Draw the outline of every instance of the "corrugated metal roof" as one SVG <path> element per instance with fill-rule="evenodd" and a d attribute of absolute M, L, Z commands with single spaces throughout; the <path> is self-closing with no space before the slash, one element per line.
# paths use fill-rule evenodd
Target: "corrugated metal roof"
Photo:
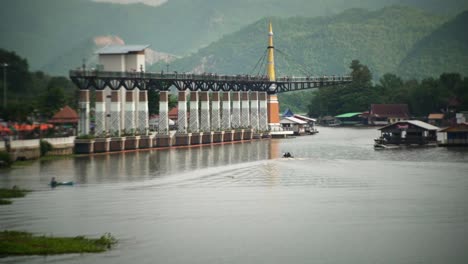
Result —
<path fill-rule="evenodd" d="M 428 119 L 442 119 L 444 118 L 444 114 L 442 113 L 431 113 L 430 115 L 429 113 Z"/>
<path fill-rule="evenodd" d="M 462 124 L 457 124 L 453 126 L 440 130 L 439 132 L 468 132 L 468 123 L 460 123 Z"/>
<path fill-rule="evenodd" d="M 137 52 L 142 51 L 150 46 L 151 45 L 110 45 L 102 48 L 97 51 L 96 53 L 101 55 L 104 54 L 127 54 L 131 52 Z"/>
<path fill-rule="evenodd" d="M 317 120 L 313 118 L 307 117 L 302 115 L 294 114 L 294 117 L 302 120 L 306 120 L 314 122 L 318 121 Z"/>
<path fill-rule="evenodd" d="M 290 123 L 303 124 L 307 124 L 307 122 L 294 117 L 285 117 L 279 122 L 282 123 Z"/>
<path fill-rule="evenodd" d="M 400 124 L 411 124 L 422 128 L 428 130 L 437 130 L 440 128 L 418 120 L 407 120 L 405 121 L 400 121 L 386 126 L 381 128 L 379 128 L 379 130 L 383 130 L 386 128 Z"/>
<path fill-rule="evenodd" d="M 337 118 L 346 118 L 353 117 L 359 115 L 363 114 L 361 113 L 363 112 L 354 112 L 350 113 L 347 113 L 335 116 Z"/>

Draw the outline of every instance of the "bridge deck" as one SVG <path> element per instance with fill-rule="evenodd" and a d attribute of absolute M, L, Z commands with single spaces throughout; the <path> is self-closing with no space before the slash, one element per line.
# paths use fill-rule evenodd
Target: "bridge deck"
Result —
<path fill-rule="evenodd" d="M 102 90 L 107 87 L 114 90 L 118 90 L 122 87 L 128 90 L 132 90 L 136 88 L 143 90 L 154 89 L 152 90 L 163 91 L 168 90 L 171 86 L 175 86 L 178 90 L 205 91 L 259 91 L 271 93 L 278 93 L 330 86 L 352 82 L 351 76 L 332 76 L 310 77 L 280 77 L 274 82 L 270 82 L 267 76 L 235 75 L 199 74 L 173 73 L 167 74 L 161 73 L 123 72 L 88 71 L 76 70 L 69 73 L 70 78 L 79 89 L 91 89 Z"/>

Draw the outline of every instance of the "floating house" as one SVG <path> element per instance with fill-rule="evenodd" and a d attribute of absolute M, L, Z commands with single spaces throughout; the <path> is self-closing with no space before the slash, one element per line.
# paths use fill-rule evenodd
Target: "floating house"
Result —
<path fill-rule="evenodd" d="M 437 142 L 437 132 L 439 128 L 430 124 L 417 120 L 407 120 L 405 121 L 399 121 L 393 124 L 388 125 L 379 129 L 381 132 L 381 137 L 375 140 L 374 148 L 386 148 L 394 146 L 410 146 L 415 145 L 419 146 L 426 145 L 436 146 Z"/>
<path fill-rule="evenodd" d="M 409 116 L 408 104 L 371 104 L 371 108 L 369 114 L 368 124 L 373 125 L 385 125 L 392 124 L 396 122 L 404 120 L 408 120 L 410 115 Z"/>
<path fill-rule="evenodd" d="M 305 132 L 310 134 L 314 134 L 319 132 L 318 131 L 315 126 L 315 125 L 317 121 L 318 120 L 308 117 L 302 115 L 294 114 L 293 118 L 294 117 L 303 121 L 307 122 L 307 124 L 305 127 Z"/>
<path fill-rule="evenodd" d="M 320 124 L 324 126 L 328 126 L 332 127 L 341 125 L 341 122 L 336 118 L 332 116 L 325 116 L 320 119 Z"/>
<path fill-rule="evenodd" d="M 307 122 L 292 116 L 286 116 L 281 119 L 280 122 L 282 129 L 288 131 L 293 131 L 295 135 L 301 135 L 306 133 L 305 127 L 307 126 Z"/>
<path fill-rule="evenodd" d="M 439 145 L 444 146 L 468 146 L 468 123 L 461 123 L 441 130 L 438 132 L 446 134 L 440 142 Z"/>
<path fill-rule="evenodd" d="M 350 126 L 360 125 L 364 123 L 362 117 L 363 112 L 353 112 L 349 113 L 345 113 L 340 115 L 335 116 L 335 118 L 339 120 L 341 123 L 341 125 L 345 125 Z"/>

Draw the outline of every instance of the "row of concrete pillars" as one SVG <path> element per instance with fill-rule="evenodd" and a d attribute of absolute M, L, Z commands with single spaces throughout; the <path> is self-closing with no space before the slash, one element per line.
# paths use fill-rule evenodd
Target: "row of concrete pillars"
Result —
<path fill-rule="evenodd" d="M 103 135 L 109 133 L 115 136 L 119 136 L 123 133 L 130 133 L 147 134 L 149 125 L 148 105 L 147 90 L 107 90 L 95 91 L 95 110 L 94 135 Z M 80 107 L 79 134 L 81 135 L 90 133 L 90 90 L 81 90 L 80 94 L 79 109 Z"/>
<path fill-rule="evenodd" d="M 218 131 L 240 128 L 251 128 L 258 131 L 265 131 L 269 130 L 267 92 L 218 92 L 178 91 L 178 117 L 177 121 L 178 133 Z M 123 133 L 129 133 L 148 134 L 148 99 L 146 90 L 122 90 L 109 90 L 95 91 L 95 120 L 94 135 L 101 135 L 109 133 L 115 136 L 119 136 Z M 90 133 L 90 90 L 81 90 L 79 104 L 80 110 L 79 135 Z M 159 134 L 169 134 L 169 104 L 168 91 L 160 91 L 159 110 L 160 114 L 158 130 Z"/>
<path fill-rule="evenodd" d="M 267 92 L 203 92 L 193 91 L 189 93 L 185 91 L 178 91 L 178 106 L 177 133 L 218 131 L 240 128 L 251 128 L 258 131 L 268 131 Z M 168 100 L 168 91 L 161 91 L 159 110 L 160 114 L 159 123 L 159 133 L 166 133 L 169 131 Z M 189 94 L 190 100 L 186 100 Z M 190 109 L 188 110 L 188 104 Z"/>

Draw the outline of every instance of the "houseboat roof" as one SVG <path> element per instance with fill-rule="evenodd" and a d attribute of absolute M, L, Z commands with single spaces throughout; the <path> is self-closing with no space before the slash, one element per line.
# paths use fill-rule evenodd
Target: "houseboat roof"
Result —
<path fill-rule="evenodd" d="M 348 118 L 357 116 L 362 114 L 362 112 L 352 112 L 350 113 L 345 113 L 340 115 L 334 116 L 337 118 Z"/>
<path fill-rule="evenodd" d="M 442 120 L 444 118 L 444 114 L 442 113 L 431 113 L 430 115 L 429 113 L 428 119 L 435 120 Z"/>
<path fill-rule="evenodd" d="M 468 123 L 462 123 L 452 126 L 448 127 L 441 130 L 438 132 L 468 132 Z"/>
<path fill-rule="evenodd" d="M 393 127 L 402 128 L 406 128 L 408 127 L 403 127 L 409 124 L 419 127 L 425 130 L 437 130 L 440 128 L 427 123 L 417 120 L 406 120 L 404 121 L 399 121 L 395 123 L 388 125 L 378 129 L 379 130 L 386 130 Z"/>
<path fill-rule="evenodd" d="M 408 104 L 371 104 L 371 109 L 369 115 L 373 117 L 389 117 L 406 118 L 406 120 L 409 116 Z"/>
<path fill-rule="evenodd" d="M 283 114 L 283 117 L 290 117 L 294 116 L 294 114 L 289 108 L 285 110 Z"/>
<path fill-rule="evenodd" d="M 299 124 L 304 125 L 302 124 L 307 124 L 307 122 L 297 118 L 293 117 L 283 117 L 283 119 L 281 119 L 280 123 L 283 124 Z"/>
<path fill-rule="evenodd" d="M 294 117 L 298 119 L 304 120 L 305 121 L 309 121 L 316 122 L 317 120 L 313 118 L 307 117 L 302 115 L 294 114 L 293 118 Z"/>

